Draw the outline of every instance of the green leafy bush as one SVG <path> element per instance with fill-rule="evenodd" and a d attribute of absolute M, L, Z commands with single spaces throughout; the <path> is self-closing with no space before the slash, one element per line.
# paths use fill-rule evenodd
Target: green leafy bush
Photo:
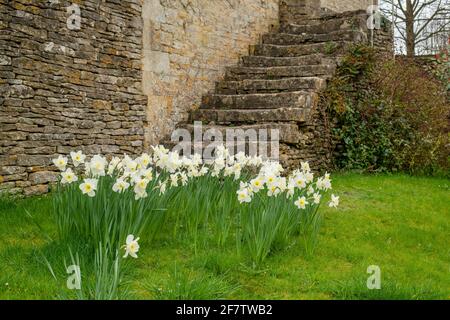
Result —
<path fill-rule="evenodd" d="M 335 165 L 342 169 L 389 172 L 396 171 L 405 171 L 411 173 L 430 174 L 445 171 L 449 169 L 448 150 L 448 124 L 449 104 L 447 100 L 445 87 L 414 62 L 406 59 L 393 59 L 377 55 L 373 49 L 360 45 L 351 48 L 338 70 L 337 77 L 333 80 L 324 95 L 324 103 L 328 114 L 334 121 L 332 131 L 336 147 Z"/>

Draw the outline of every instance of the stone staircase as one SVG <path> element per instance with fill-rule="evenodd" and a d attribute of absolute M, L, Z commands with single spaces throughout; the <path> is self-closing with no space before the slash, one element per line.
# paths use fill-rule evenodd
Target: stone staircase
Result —
<path fill-rule="evenodd" d="M 334 75 L 340 56 L 349 45 L 356 42 L 363 42 L 369 40 L 366 25 L 367 15 L 363 12 L 350 12 L 342 14 L 331 14 L 308 20 L 308 24 L 298 24 L 294 22 L 284 22 L 276 29 L 262 36 L 261 43 L 250 47 L 250 54 L 242 58 L 237 66 L 227 67 L 223 79 L 217 83 L 214 91 L 204 96 L 200 108 L 191 112 L 187 123 L 179 123 L 178 127 L 194 132 L 193 123 L 200 120 L 203 125 L 203 130 L 214 129 L 225 136 L 226 129 L 278 129 L 280 133 L 280 160 L 285 166 L 292 167 L 307 159 L 315 169 L 327 167 L 331 161 L 329 132 L 319 109 L 319 93 L 327 86 L 327 81 Z"/>

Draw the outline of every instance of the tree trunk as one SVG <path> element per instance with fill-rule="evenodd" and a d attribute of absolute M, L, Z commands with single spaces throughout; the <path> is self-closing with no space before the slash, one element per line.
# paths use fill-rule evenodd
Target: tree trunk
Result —
<path fill-rule="evenodd" d="M 414 19 L 414 10 L 412 0 L 406 0 L 406 33 L 406 42 L 407 56 L 410 57 L 414 57 L 415 55 L 415 40 L 416 42 L 415 36 L 416 38 L 414 27 L 415 22 Z"/>

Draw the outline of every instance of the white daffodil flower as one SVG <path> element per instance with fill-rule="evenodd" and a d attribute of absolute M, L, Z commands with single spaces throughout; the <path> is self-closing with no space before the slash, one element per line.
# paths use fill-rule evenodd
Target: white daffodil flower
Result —
<path fill-rule="evenodd" d="M 120 158 L 116 157 L 113 157 L 108 166 L 108 171 L 107 173 L 109 176 L 113 175 L 113 174 L 115 170 L 120 170 L 119 165 L 121 161 Z"/>
<path fill-rule="evenodd" d="M 178 182 L 179 178 L 178 173 L 176 173 L 171 175 L 170 174 L 171 187 L 178 187 Z"/>
<path fill-rule="evenodd" d="M 252 201 L 251 194 L 248 189 L 249 188 L 243 188 L 237 192 L 238 196 L 238 199 L 241 204 L 244 203 L 249 203 Z"/>
<path fill-rule="evenodd" d="M 340 201 L 340 197 L 333 195 L 331 197 L 331 202 L 330 200 L 329 207 L 332 208 L 337 208 L 339 205 Z"/>
<path fill-rule="evenodd" d="M 149 180 L 145 178 L 139 178 L 135 180 L 135 192 L 141 194 L 142 194 L 145 192 L 149 182 Z"/>
<path fill-rule="evenodd" d="M 137 160 L 141 166 L 142 168 L 146 169 L 151 163 L 151 157 L 146 153 L 145 153 L 141 155 Z"/>
<path fill-rule="evenodd" d="M 300 209 L 306 209 L 306 207 L 308 204 L 308 203 L 305 197 L 300 197 L 294 204 Z"/>
<path fill-rule="evenodd" d="M 77 181 L 78 179 L 78 178 L 72 170 L 70 168 L 65 171 L 61 173 L 62 178 L 61 181 L 62 184 L 70 184 Z"/>
<path fill-rule="evenodd" d="M 183 186 L 186 186 L 188 182 L 188 178 L 187 174 L 183 172 L 183 173 L 180 174 L 181 182 Z"/>
<path fill-rule="evenodd" d="M 138 200 L 143 199 L 148 197 L 148 193 L 144 190 L 141 190 L 135 189 L 135 198 L 136 202 Z"/>
<path fill-rule="evenodd" d="M 281 190 L 275 185 L 273 185 L 269 187 L 268 194 L 269 197 L 274 197 L 278 196 L 281 192 Z"/>
<path fill-rule="evenodd" d="M 87 156 L 83 154 L 82 151 L 79 151 L 75 152 L 70 152 L 70 155 L 74 166 L 77 167 L 85 162 L 86 157 Z"/>
<path fill-rule="evenodd" d="M 252 191 L 256 193 L 263 189 L 265 184 L 264 183 L 263 179 L 259 177 L 256 178 L 250 181 L 250 185 L 252 189 Z"/>
<path fill-rule="evenodd" d="M 87 194 L 90 197 L 95 197 L 95 192 L 97 189 L 98 180 L 96 179 L 85 179 L 84 181 L 79 187 L 83 194 Z"/>
<path fill-rule="evenodd" d="M 138 241 L 141 239 L 139 237 L 135 239 L 134 236 L 135 235 L 128 235 L 126 240 L 126 244 L 122 247 L 125 248 L 125 256 L 124 254 L 123 258 L 128 258 L 126 257 L 130 256 L 136 259 L 137 258 L 138 258 L 137 254 L 140 248 Z"/>
<path fill-rule="evenodd" d="M 167 182 L 163 182 L 159 181 L 158 186 L 155 186 L 157 187 L 155 188 L 160 190 L 160 195 L 162 195 L 166 193 L 167 189 Z"/>
<path fill-rule="evenodd" d="M 89 163 L 90 173 L 95 177 L 101 177 L 105 176 L 105 172 L 107 164 L 107 162 L 105 158 L 99 155 L 95 155 L 91 160 Z"/>
<path fill-rule="evenodd" d="M 52 160 L 55 166 L 61 171 L 65 171 L 68 163 L 68 158 L 60 155 L 58 158 Z"/>
<path fill-rule="evenodd" d="M 295 176 L 295 184 L 298 189 L 304 189 L 306 186 L 306 180 L 303 174 L 302 174 Z"/>
<path fill-rule="evenodd" d="M 304 174 L 307 183 L 310 183 L 314 181 L 314 174 L 311 172 L 307 172 L 306 174 L 305 172 L 305 176 Z"/>
<path fill-rule="evenodd" d="M 310 166 L 308 162 L 302 162 L 301 165 L 302 171 L 305 173 L 307 173 L 311 171 Z"/>
<path fill-rule="evenodd" d="M 128 189 L 130 186 L 131 185 L 122 178 L 119 178 L 113 186 L 113 191 L 117 193 L 121 193 Z"/>
<path fill-rule="evenodd" d="M 321 199 L 322 197 L 320 193 L 316 193 L 313 195 L 314 201 L 314 203 L 318 205 L 319 203 L 320 205 Z"/>

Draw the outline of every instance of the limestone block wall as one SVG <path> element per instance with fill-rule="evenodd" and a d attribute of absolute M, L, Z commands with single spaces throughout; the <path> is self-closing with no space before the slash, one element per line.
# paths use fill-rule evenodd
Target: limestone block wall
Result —
<path fill-rule="evenodd" d="M 154 144 L 163 140 L 165 136 L 170 135 L 178 122 L 186 120 L 190 109 L 195 108 L 200 104 L 202 95 L 214 88 L 214 82 L 220 78 L 224 71 L 224 67 L 236 64 L 240 56 L 246 55 L 250 44 L 257 43 L 261 35 L 269 31 L 270 26 L 279 24 L 278 9 L 278 0 L 144 0 L 142 13 L 144 22 L 143 45 L 144 52 L 143 69 L 143 92 L 149 96 L 148 109 L 148 125 L 146 129 L 147 144 Z"/>
<path fill-rule="evenodd" d="M 141 0 L 104 1 L 100 0 L 43 1 L 39 0 L 0 0 L 0 191 L 23 192 L 27 195 L 43 193 L 48 190 L 48 182 L 55 181 L 56 175 L 50 161 L 57 153 L 65 154 L 74 149 L 80 149 L 89 154 L 101 153 L 116 154 L 141 152 L 144 139 L 143 129 L 146 123 L 147 97 L 142 94 L 142 33 Z M 71 3 L 78 5 L 80 17 L 80 29 L 76 29 L 77 23 L 70 18 L 77 10 Z"/>
<path fill-rule="evenodd" d="M 378 0 L 321 0 L 321 6 L 324 8 L 337 12 L 351 11 L 358 10 L 365 10 L 371 5 L 376 5 L 378 2 Z"/>

